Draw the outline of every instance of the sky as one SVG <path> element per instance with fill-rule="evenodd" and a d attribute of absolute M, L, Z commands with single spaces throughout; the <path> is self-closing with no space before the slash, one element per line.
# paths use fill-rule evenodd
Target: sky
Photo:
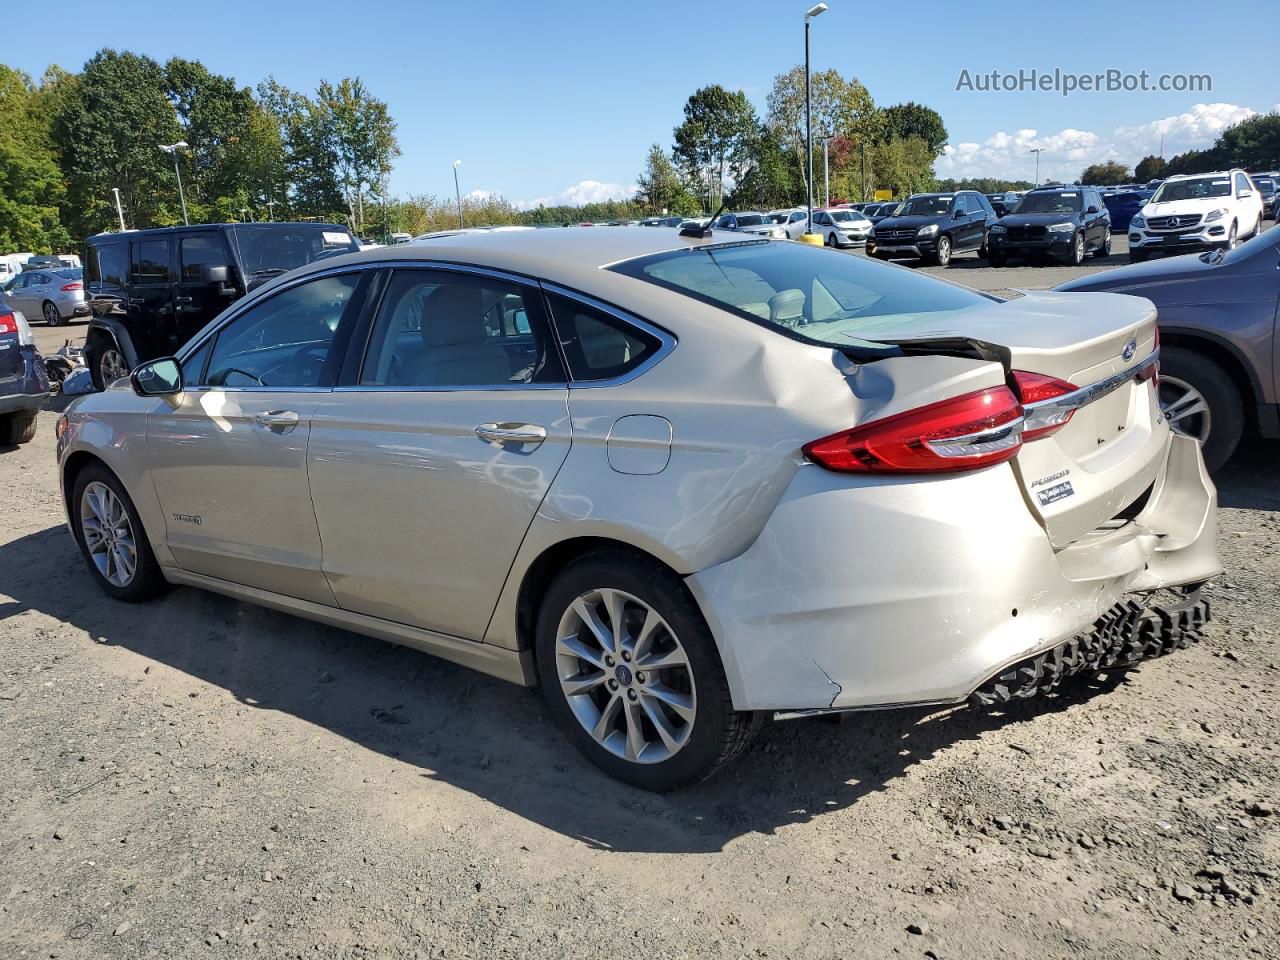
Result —
<path fill-rule="evenodd" d="M 803 60 L 805 0 L 726 0 L 569 3 L 564 0 L 384 3 L 365 6 L 321 0 L 171 6 L 118 0 L 61 0 L 55 20 L 69 28 L 48 30 L 48 12 L 38 4 L 14 4 L 5 18 L 3 61 L 38 77 L 51 62 L 74 71 L 105 45 L 165 59 L 182 55 L 252 87 L 269 74 L 290 88 L 312 93 L 320 80 L 358 74 L 397 119 L 401 151 L 390 180 L 393 193 L 452 196 L 455 159 L 463 194 L 498 194 L 522 207 L 628 196 L 652 142 L 669 148 L 686 98 L 710 82 L 745 91 L 763 117 L 772 79 Z M 1034 148 L 1041 148 L 1039 179 L 1073 180 L 1091 162 L 1117 158 L 1129 166 L 1164 143 L 1164 156 L 1208 145 L 1229 123 L 1280 107 L 1279 75 L 1258 34 L 1258 45 L 1239 35 L 1239 24 L 1275 24 L 1273 0 L 1239 0 L 1224 20 L 1207 16 L 1204 3 L 1172 0 L 1142 12 L 1094 0 L 1080 0 L 1051 14 L 1045 5 L 1022 2 L 915 3 L 908 8 L 862 0 L 828 0 L 829 10 L 811 22 L 812 69 L 834 69 L 862 80 L 879 106 L 914 100 L 940 111 L 951 141 L 936 167 L 939 177 L 988 176 L 1034 179 Z M 1107 71 L 1210 75 L 1213 89 L 1191 92 L 981 92 L 978 76 L 1032 69 L 1085 74 Z M 971 88 L 958 90 L 967 70 Z"/>

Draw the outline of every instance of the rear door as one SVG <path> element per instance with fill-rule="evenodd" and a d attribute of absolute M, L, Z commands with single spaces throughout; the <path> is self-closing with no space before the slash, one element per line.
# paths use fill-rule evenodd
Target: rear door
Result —
<path fill-rule="evenodd" d="M 207 230 L 177 235 L 177 273 L 174 298 L 176 335 L 179 344 L 186 342 L 235 299 L 236 292 L 229 282 L 208 282 L 205 278 L 206 268 L 229 268 L 231 261 L 223 230 Z"/>
<path fill-rule="evenodd" d="M 390 274 L 360 367 L 350 371 L 349 382 L 322 399 L 313 421 L 307 467 L 324 554 L 323 567 L 338 603 L 345 609 L 459 637 L 481 640 L 518 546 L 569 450 L 568 390 L 539 289 L 519 279 L 486 273 L 407 267 Z"/>
<path fill-rule="evenodd" d="M 129 283 L 127 304 L 130 330 L 139 361 L 175 353 L 181 343 L 175 334 L 173 291 L 173 258 L 169 236 L 130 241 Z"/>

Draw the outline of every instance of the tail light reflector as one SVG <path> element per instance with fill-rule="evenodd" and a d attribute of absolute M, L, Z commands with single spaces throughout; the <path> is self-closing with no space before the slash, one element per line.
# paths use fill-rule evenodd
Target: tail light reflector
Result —
<path fill-rule="evenodd" d="M 18 329 L 17 322 L 15 316 L 10 312 L 8 313 L 0 313 L 0 334 L 18 334 Z"/>
<path fill-rule="evenodd" d="M 1045 375 L 1023 371 L 1013 371 L 1012 375 L 1025 410 L 1024 443 L 1050 435 L 1065 426 L 1074 414 L 1075 408 L 1056 408 L 1051 401 L 1059 397 L 1075 392 L 1078 388 L 1071 383 Z"/>
<path fill-rule="evenodd" d="M 83 286 L 82 282 L 74 281 L 66 284 L 61 287 L 61 291 L 70 291 L 81 290 Z"/>
<path fill-rule="evenodd" d="M 1023 410 L 1011 390 L 1003 386 L 977 391 L 874 421 L 809 443 L 802 448 L 806 457 L 827 469 L 840 472 L 868 473 L 928 473 L 966 471 L 996 464 L 1012 459 L 1021 447 Z"/>

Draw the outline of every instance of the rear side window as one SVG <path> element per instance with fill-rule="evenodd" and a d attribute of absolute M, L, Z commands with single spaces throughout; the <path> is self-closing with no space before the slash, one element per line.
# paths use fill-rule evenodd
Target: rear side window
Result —
<path fill-rule="evenodd" d="M 167 240 L 135 242 L 131 244 L 132 259 L 131 276 L 133 284 L 146 285 L 164 284 L 170 281 L 169 245 Z"/>
<path fill-rule="evenodd" d="M 180 245 L 181 278 L 185 282 L 199 282 L 201 278 L 201 268 L 205 266 L 228 266 L 228 258 L 221 236 L 216 234 L 199 234 L 181 238 Z"/>
<path fill-rule="evenodd" d="M 99 282 L 106 286 L 124 287 L 128 264 L 127 243 L 113 243 L 100 246 L 90 250 L 88 269 L 90 282 Z"/>
<path fill-rule="evenodd" d="M 597 381 L 613 379 L 631 372 L 656 354 L 662 342 L 655 336 L 618 318 L 573 299 L 556 294 L 549 294 L 548 298 L 572 379 L 576 381 Z"/>

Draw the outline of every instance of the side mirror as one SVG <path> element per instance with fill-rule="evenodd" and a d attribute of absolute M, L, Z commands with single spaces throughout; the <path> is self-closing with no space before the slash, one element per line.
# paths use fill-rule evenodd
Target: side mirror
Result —
<path fill-rule="evenodd" d="M 205 264 L 200 267 L 200 279 L 203 284 L 210 285 L 227 283 L 229 276 L 229 270 L 227 266 L 223 265 L 213 265 Z"/>
<path fill-rule="evenodd" d="M 141 396 L 159 396 L 176 394 L 182 391 L 182 375 L 180 366 L 175 358 L 161 358 L 140 365 L 130 375 L 131 384 L 135 392 Z"/>

